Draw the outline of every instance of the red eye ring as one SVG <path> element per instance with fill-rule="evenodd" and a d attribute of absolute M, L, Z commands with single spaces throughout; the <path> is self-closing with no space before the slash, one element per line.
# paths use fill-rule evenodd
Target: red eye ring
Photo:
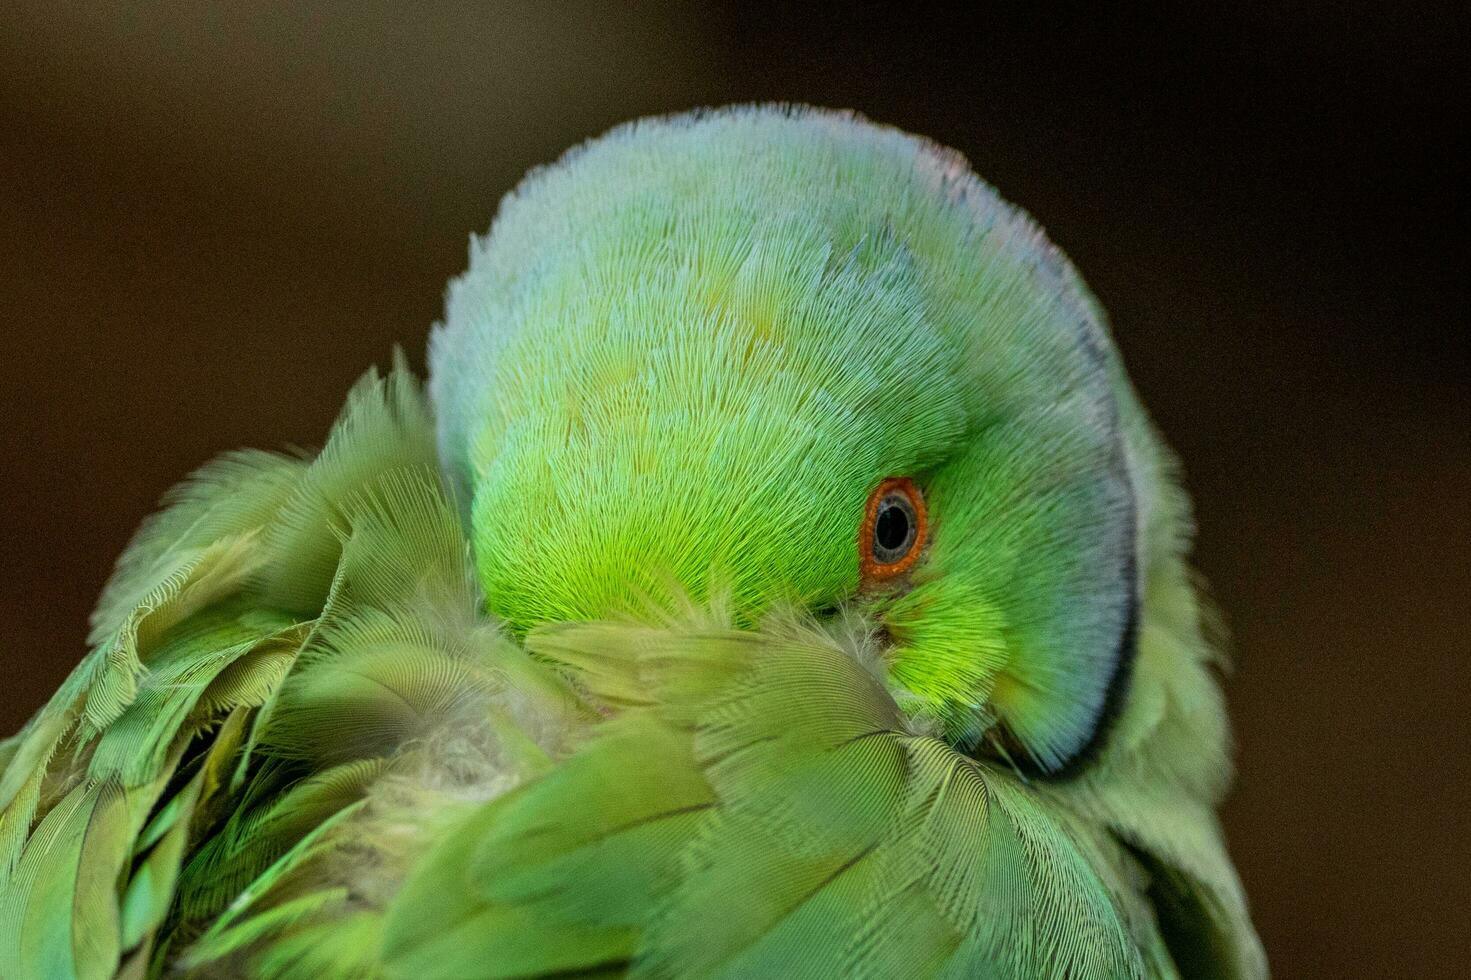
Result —
<path fill-rule="evenodd" d="M 926 543 L 928 528 L 927 512 L 923 496 L 916 485 L 907 477 L 890 477 L 881 481 L 869 496 L 858 538 L 861 581 L 865 585 L 893 578 L 909 570 L 918 559 Z"/>

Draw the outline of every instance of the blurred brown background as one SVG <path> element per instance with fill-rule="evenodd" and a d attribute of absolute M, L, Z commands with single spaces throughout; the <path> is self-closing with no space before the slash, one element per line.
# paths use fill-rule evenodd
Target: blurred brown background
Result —
<path fill-rule="evenodd" d="M 1465 32 L 1447 10 L 1338 3 L 1248 3 L 1212 13 L 1187 4 L 1110 12 L 980 13 L 963 23 L 917 13 L 761 14 L 734 2 L 669 8 L 358 5 L 329 12 L 259 5 L 90 9 L 37 2 L 0 13 L 0 310 L 7 342 L 0 434 L 5 572 L 0 592 L 0 732 L 18 728 L 78 659 L 91 601 L 134 526 L 173 481 L 220 449 L 319 441 L 353 378 L 401 341 L 418 361 L 447 279 L 462 269 L 468 233 L 486 229 L 497 200 L 527 168 L 625 118 L 697 105 L 772 98 L 850 107 L 957 147 L 1008 197 L 1030 210 L 1081 268 L 1110 312 L 1138 386 L 1187 466 L 1201 521 L 1199 559 L 1232 623 L 1239 667 L 1228 687 L 1240 744 L 1240 780 L 1224 819 L 1278 976 L 1431 976 L 1464 972 L 1471 863 L 1467 726 L 1471 420 L 1466 378 L 1467 258 L 1459 197 L 1465 166 L 1449 145 L 1466 120 Z"/>

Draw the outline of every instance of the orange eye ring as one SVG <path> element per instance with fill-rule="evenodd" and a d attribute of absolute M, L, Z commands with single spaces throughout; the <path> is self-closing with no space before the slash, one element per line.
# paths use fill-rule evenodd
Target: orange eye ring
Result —
<path fill-rule="evenodd" d="M 927 512 L 923 496 L 916 485 L 907 477 L 890 477 L 881 481 L 869 496 L 858 538 L 861 581 L 866 585 L 894 578 L 908 571 L 918 559 L 926 543 L 928 530 Z"/>

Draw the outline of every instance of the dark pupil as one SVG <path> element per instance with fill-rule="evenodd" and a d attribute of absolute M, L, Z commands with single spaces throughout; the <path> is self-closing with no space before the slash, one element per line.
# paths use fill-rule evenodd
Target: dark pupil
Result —
<path fill-rule="evenodd" d="M 909 518 L 904 508 L 895 503 L 885 502 L 881 506 L 877 515 L 874 534 L 877 545 L 885 551 L 892 552 L 903 546 L 909 534 L 910 525 Z"/>

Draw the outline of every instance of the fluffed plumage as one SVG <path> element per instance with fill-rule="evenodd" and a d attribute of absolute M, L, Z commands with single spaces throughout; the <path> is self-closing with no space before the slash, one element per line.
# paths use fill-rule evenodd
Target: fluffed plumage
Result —
<path fill-rule="evenodd" d="M 1191 517 L 1167 456 L 1128 384 L 1097 307 L 1063 257 L 949 151 L 847 115 L 767 106 L 639 122 L 574 151 L 511 194 L 451 295 L 431 348 L 431 403 L 403 365 L 362 379 L 315 458 L 242 451 L 212 462 L 174 491 L 125 552 L 94 616 L 90 655 L 20 733 L 0 744 L 0 978 L 283 977 L 735 976 L 1260 977 L 1266 967 L 1213 811 L 1229 780 L 1227 732 L 1207 614 L 1186 563 Z M 870 490 L 896 474 L 922 486 L 934 526 L 915 571 L 881 585 L 861 580 L 856 536 Z"/>

